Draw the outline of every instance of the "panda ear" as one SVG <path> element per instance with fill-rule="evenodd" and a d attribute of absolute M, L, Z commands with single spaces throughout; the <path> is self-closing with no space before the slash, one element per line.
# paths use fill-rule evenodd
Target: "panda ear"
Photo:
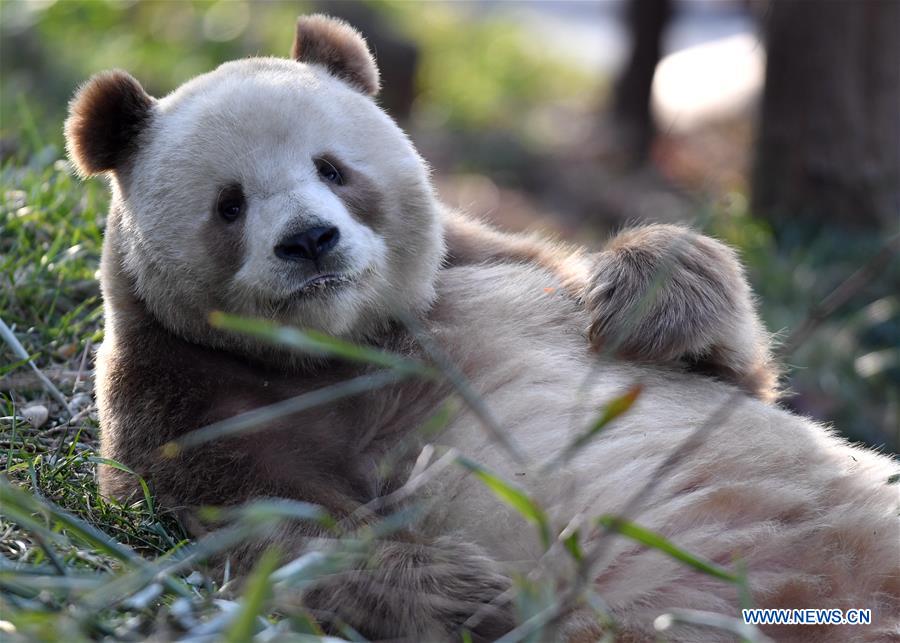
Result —
<path fill-rule="evenodd" d="M 349 83 L 366 95 L 373 96 L 378 93 L 380 85 L 378 68 L 361 34 L 345 22 L 325 15 L 301 16 L 297 21 L 295 37 L 290 56 L 300 62 L 323 65 L 331 74 Z"/>
<path fill-rule="evenodd" d="M 70 158 L 81 175 L 87 176 L 116 169 L 134 152 L 137 137 L 147 124 L 155 101 L 134 78 L 124 71 L 114 70 L 96 74 L 77 91 L 69 106 L 69 115 L 65 124 L 65 139 Z"/>

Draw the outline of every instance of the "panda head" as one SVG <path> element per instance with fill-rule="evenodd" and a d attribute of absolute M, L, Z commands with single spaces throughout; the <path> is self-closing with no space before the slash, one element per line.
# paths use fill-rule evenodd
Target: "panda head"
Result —
<path fill-rule="evenodd" d="M 216 309 L 356 338 L 381 326 L 399 311 L 411 314 L 429 307 L 434 295 L 434 280 L 444 251 L 438 211 L 426 165 L 398 126 L 372 100 L 379 88 L 378 71 L 362 37 L 347 24 L 321 15 L 299 18 L 291 59 L 253 58 L 230 62 L 191 80 L 163 99 L 152 99 L 135 79 L 123 71 L 104 72 L 90 79 L 72 101 L 65 129 L 69 155 L 81 175 L 108 174 L 113 196 L 108 243 L 112 243 L 135 296 L 168 329 L 192 339 L 208 339 L 207 315 Z"/>

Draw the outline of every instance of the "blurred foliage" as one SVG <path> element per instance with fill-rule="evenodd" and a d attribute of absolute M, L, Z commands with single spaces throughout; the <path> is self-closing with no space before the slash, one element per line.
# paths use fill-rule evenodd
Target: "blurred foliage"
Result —
<path fill-rule="evenodd" d="M 900 276 L 900 258 L 895 256 L 883 272 L 853 295 L 851 300 L 828 317 L 785 363 L 787 396 L 783 403 L 797 411 L 832 424 L 850 438 L 892 451 L 900 449 Z M 880 251 L 886 238 L 876 230 L 851 231 L 794 221 L 782 221 L 776 230 L 748 212 L 746 198 L 741 194 L 731 194 L 728 205 L 715 212 L 710 219 L 709 232 L 737 247 L 748 270 L 748 277 L 757 294 L 761 314 L 767 327 L 776 333 L 776 345 L 790 334 L 824 298 Z"/>
<path fill-rule="evenodd" d="M 258 55 L 286 56 L 293 38 L 293 22 L 299 14 L 329 9 L 327 3 L 274 0 L 256 3 L 239 0 L 147 0 L 139 2 L 117 0 L 13 1 L 3 2 L 0 24 L 0 134 L 14 150 L 20 147 L 19 137 L 26 130 L 40 138 L 34 142 L 62 144 L 61 126 L 67 102 L 77 86 L 95 72 L 111 68 L 127 69 L 154 95 L 164 95 L 188 79 L 235 58 Z M 532 107 L 552 97 L 578 101 L 594 81 L 530 42 L 520 28 L 503 17 L 473 19 L 469 6 L 395 1 L 368 3 L 420 50 L 415 113 L 433 126 L 449 126 L 466 129 L 523 127 Z"/>
<path fill-rule="evenodd" d="M 423 11 L 420 3 L 398 2 L 390 5 L 405 32 L 415 39 L 423 54 L 418 76 L 419 88 L 418 109 L 426 114 L 429 124 L 445 124 L 455 128 L 524 127 L 531 107 L 552 100 L 579 100 L 595 81 L 579 70 L 563 63 L 544 47 L 538 46 L 525 34 L 520 26 L 501 16 L 485 19 L 459 11 L 460 7 L 475 10 L 475 5 L 435 5 Z"/>
<path fill-rule="evenodd" d="M 205 72 L 230 59 L 257 54 L 285 54 L 290 46 L 293 19 L 306 5 L 296 2 L 266 3 L 266 11 L 256 11 L 246 2 L 155 1 L 137 2 L 99 0 L 69 1 L 55 2 L 6 2 L 3 6 L 2 33 L 2 95 L 0 117 L 4 136 L 14 135 L 21 126 L 22 110 L 19 106 L 25 101 L 45 141 L 59 144 L 66 103 L 78 85 L 93 73 L 114 67 L 128 70 L 140 80 L 151 94 L 163 95 L 192 76 Z M 284 43 L 280 50 L 272 51 L 272 43 Z"/>

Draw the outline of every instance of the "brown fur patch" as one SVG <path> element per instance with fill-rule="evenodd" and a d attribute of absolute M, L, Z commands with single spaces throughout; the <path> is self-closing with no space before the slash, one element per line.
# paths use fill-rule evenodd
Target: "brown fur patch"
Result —
<path fill-rule="evenodd" d="M 68 118 L 65 124 L 65 135 L 69 154 L 78 171 L 85 176 L 116 169 L 128 158 L 135 148 L 135 142 L 150 116 L 154 100 L 132 76 L 121 70 L 114 70 L 97 74 L 81 87 L 70 104 Z"/>
<path fill-rule="evenodd" d="M 499 571 L 498 565 L 473 544 L 460 542 L 448 537 L 427 540 L 400 532 L 394 540 L 381 542 L 372 551 L 367 565 L 317 582 L 304 596 L 303 604 L 316 615 L 330 632 L 332 623 L 357 623 L 361 634 L 370 639 L 446 641 L 458 640 L 464 623 L 478 611 L 479 616 L 467 625 L 473 641 L 484 642 L 497 640 L 515 626 L 511 604 L 496 599 L 511 586 L 510 580 Z M 411 602 L 415 603 L 416 610 L 408 609 Z"/>
<path fill-rule="evenodd" d="M 333 75 L 347 82 L 367 95 L 373 96 L 377 94 L 380 88 L 379 72 L 365 41 L 359 32 L 343 21 L 327 16 L 320 14 L 300 17 L 297 22 L 295 38 L 291 50 L 291 57 L 300 62 L 322 65 Z"/>
<path fill-rule="evenodd" d="M 241 215 L 240 220 L 229 223 L 224 221 L 216 213 L 210 213 L 206 221 L 201 237 L 205 256 L 209 257 L 216 274 L 223 280 L 232 276 L 240 269 L 244 254 L 244 237 L 243 233 L 246 217 Z"/>
<path fill-rule="evenodd" d="M 503 232 L 487 224 L 456 211 L 445 211 L 444 230 L 447 247 L 446 265 L 450 267 L 496 262 L 535 264 L 554 274 L 569 294 L 577 298 L 581 297 L 587 275 L 584 271 L 583 252 L 573 247 L 550 241 L 536 234 L 519 234 Z"/>
<path fill-rule="evenodd" d="M 350 212 L 356 219 L 377 231 L 384 218 L 382 194 L 376 182 L 361 172 L 341 166 L 345 181 L 344 185 L 334 187 L 335 192 Z"/>

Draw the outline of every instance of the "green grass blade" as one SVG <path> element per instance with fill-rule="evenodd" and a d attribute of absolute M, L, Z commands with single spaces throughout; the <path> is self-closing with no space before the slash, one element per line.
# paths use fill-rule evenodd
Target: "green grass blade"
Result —
<path fill-rule="evenodd" d="M 23 589 L 27 588 L 36 595 L 42 591 L 74 593 L 82 593 L 96 588 L 103 584 L 106 580 L 102 575 L 94 574 L 69 575 L 65 576 L 42 574 L 33 574 L 17 569 L 13 570 L 0 570 L 0 584 L 6 583 L 13 584 Z"/>
<path fill-rule="evenodd" d="M 272 584 L 270 578 L 278 564 L 280 556 L 277 551 L 270 549 L 265 551 L 248 579 L 241 606 L 231 626 L 225 634 L 224 640 L 229 643 L 244 643 L 251 640 L 256 629 L 257 619 L 264 610 L 272 595 Z"/>
<path fill-rule="evenodd" d="M 565 457 L 569 457 L 594 438 L 614 420 L 629 410 L 641 394 L 643 388 L 642 384 L 635 384 L 624 393 L 607 403 L 599 416 L 584 433 L 577 437 L 573 441 L 564 451 Z"/>
<path fill-rule="evenodd" d="M 250 525 L 272 524 L 285 520 L 306 520 L 316 522 L 330 529 L 336 528 L 337 522 L 325 509 L 318 505 L 301 501 L 274 498 L 270 499 L 256 500 L 240 506 L 233 511 L 233 515 L 242 521 Z"/>
<path fill-rule="evenodd" d="M 437 375 L 435 371 L 421 362 L 392 353 L 356 344 L 312 330 L 301 330 L 276 324 L 265 320 L 240 317 L 220 312 L 212 312 L 210 316 L 210 324 L 217 328 L 253 336 L 279 346 L 283 346 L 314 355 L 335 357 L 354 362 L 370 364 L 431 378 Z"/>
<path fill-rule="evenodd" d="M 206 442 L 238 434 L 246 434 L 265 429 L 267 423 L 289 415 L 392 384 L 410 376 L 406 372 L 394 370 L 385 370 L 364 375 L 305 393 L 279 402 L 243 413 L 219 422 L 214 423 L 188 433 L 177 440 L 166 443 L 162 448 L 163 455 L 167 457 L 176 457 L 183 449 L 197 446 Z"/>
<path fill-rule="evenodd" d="M 584 556 L 579 541 L 579 530 L 576 529 L 562 540 L 564 546 L 575 562 L 579 563 L 583 561 Z"/>
<path fill-rule="evenodd" d="M 477 463 L 461 455 L 457 460 L 462 466 L 471 472 L 502 501 L 538 527 L 542 543 L 546 549 L 550 547 L 551 539 L 551 532 L 548 518 L 540 506 L 527 493 L 484 468 Z"/>
<path fill-rule="evenodd" d="M 51 543 L 61 546 L 70 545 L 69 541 L 64 535 L 54 531 L 43 524 L 41 520 L 35 518 L 32 512 L 14 503 L 2 501 L 3 517 L 11 520 L 18 524 L 21 528 L 28 532 L 34 537 L 43 541 L 48 544 Z"/>
<path fill-rule="evenodd" d="M 700 628 L 712 629 L 727 632 L 744 643 L 775 643 L 772 639 L 764 635 L 756 626 L 748 624 L 737 618 L 717 613 L 699 610 L 674 608 L 658 617 L 654 622 L 655 628 L 664 635 L 670 629 L 678 624 L 693 625 L 695 629 Z"/>
<path fill-rule="evenodd" d="M 30 358 L 29 354 L 19 341 L 9 326 L 0 317 L 0 337 L 9 347 L 13 354 L 21 360 L 27 360 L 26 362 L 41 382 L 50 395 L 64 408 L 70 417 L 73 415 L 70 408 L 67 400 L 59 390 L 34 363 Z"/>
<path fill-rule="evenodd" d="M 97 456 L 90 456 L 86 459 L 91 462 L 111 467 L 129 474 L 134 475 L 137 479 L 142 489 L 147 508 L 150 513 L 154 513 L 154 506 L 152 496 L 149 487 L 144 478 L 128 467 L 114 460 Z"/>
<path fill-rule="evenodd" d="M 657 550 L 705 574 L 733 583 L 739 583 L 739 578 L 736 574 L 709 561 L 703 559 L 680 548 L 661 535 L 631 522 L 623 520 L 613 515 L 604 515 L 597 519 L 597 523 L 609 531 L 613 531 L 653 549 Z"/>
<path fill-rule="evenodd" d="M 325 510 L 316 505 L 298 501 L 270 499 L 249 502 L 236 508 L 205 513 L 214 515 L 217 520 L 236 519 L 234 523 L 215 530 L 179 549 L 174 556 L 166 555 L 152 562 L 147 561 L 143 567 L 119 576 L 95 593 L 87 602 L 93 607 L 99 607 L 138 591 L 154 579 L 162 578 L 168 589 L 175 590 L 173 576 L 193 565 L 219 554 L 260 533 L 265 533 L 281 522 L 287 520 L 309 520 L 317 522 L 328 528 L 334 525 L 335 521 Z"/>
<path fill-rule="evenodd" d="M 747 567 L 745 563 L 742 559 L 738 559 L 735 563 L 738 589 L 738 599 L 741 609 L 752 609 L 754 606 L 751 591 L 747 574 Z"/>
<path fill-rule="evenodd" d="M 9 507 L 28 513 L 39 513 L 60 524 L 71 534 L 102 552 L 125 563 L 132 565 L 144 562 L 134 551 L 118 542 L 91 525 L 48 502 L 24 491 L 0 478 L 0 503 L 6 511 Z"/>
<path fill-rule="evenodd" d="M 2 377 L 22 366 L 25 366 L 39 357 L 40 353 L 36 353 L 2 366 L 0 366 L 0 377 Z"/>

